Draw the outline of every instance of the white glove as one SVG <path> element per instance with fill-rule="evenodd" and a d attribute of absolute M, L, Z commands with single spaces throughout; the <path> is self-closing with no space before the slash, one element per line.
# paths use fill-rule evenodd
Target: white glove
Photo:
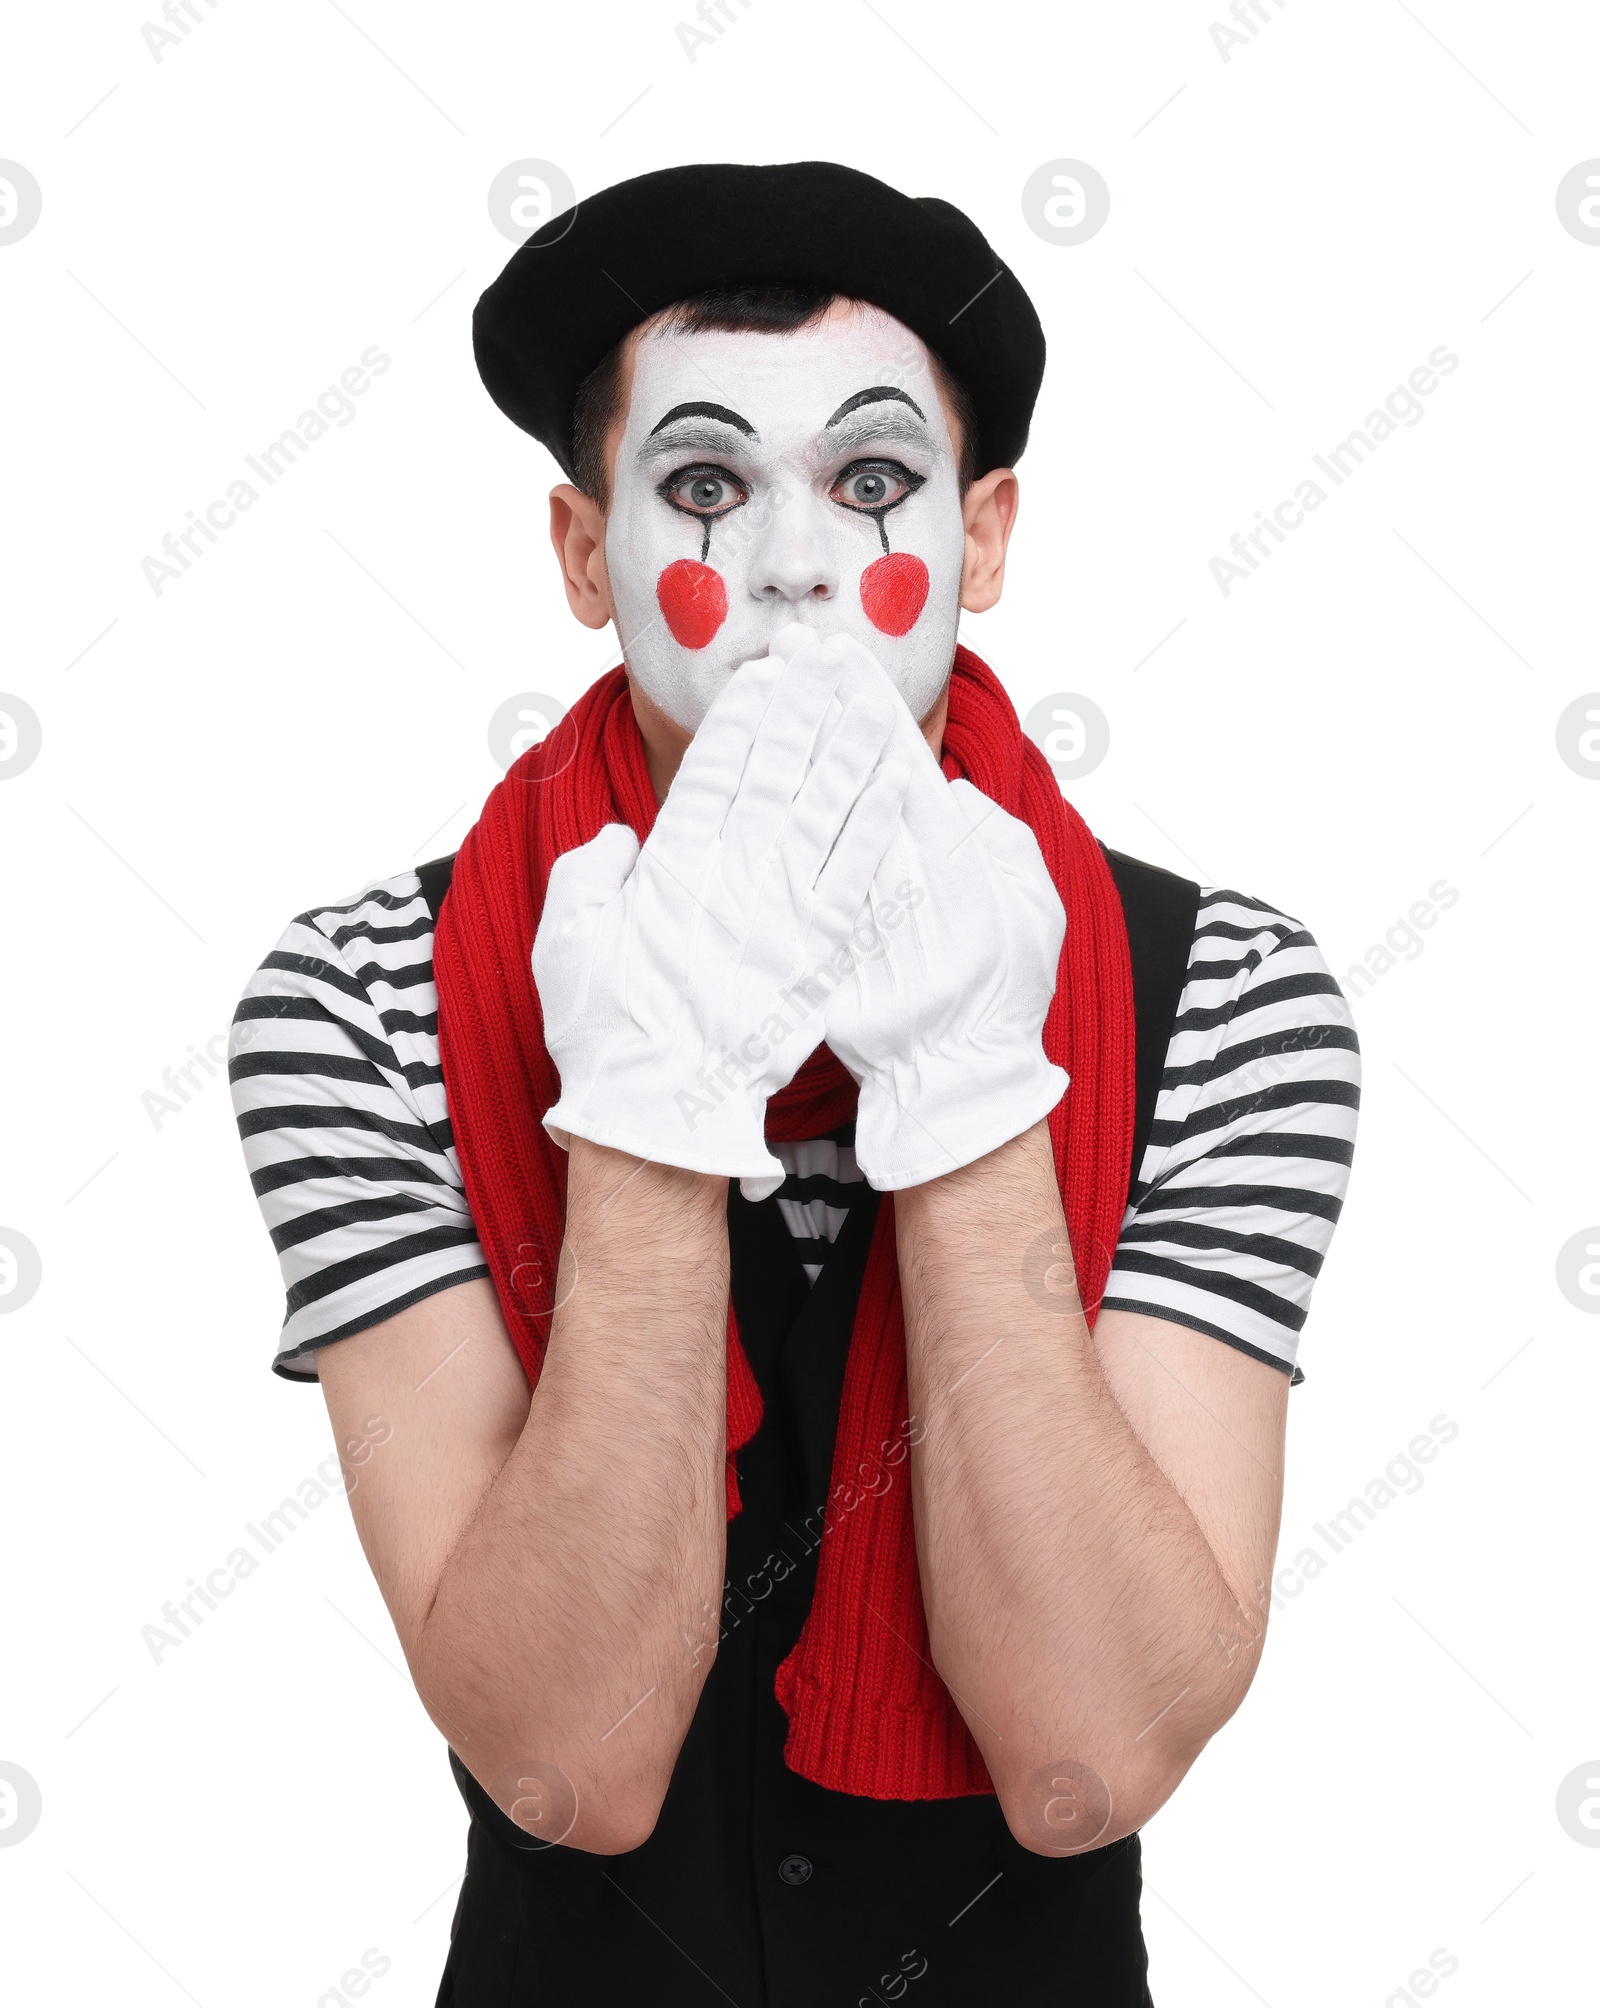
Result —
<path fill-rule="evenodd" d="M 895 827 L 909 774 L 902 760 L 882 758 L 896 724 L 875 662 L 854 660 L 844 638 L 824 643 L 797 629 L 783 631 L 769 656 L 741 667 L 716 699 L 690 744 L 644 847 L 626 825 L 612 824 L 554 865 L 531 957 L 549 1051 L 559 1071 L 562 1093 L 543 1121 L 562 1148 L 572 1133 L 632 1154 L 706 1173 L 740 1177 L 747 1197 L 764 1198 L 782 1182 L 783 1168 L 764 1143 L 766 1100 L 789 1081 L 824 1036 L 821 1012 L 794 1012 L 785 993 L 819 967 L 835 968 Z"/>
<path fill-rule="evenodd" d="M 875 874 L 868 911 L 854 938 L 853 966 L 826 1006 L 827 1043 L 861 1084 L 854 1154 L 869 1184 L 880 1190 L 900 1190 L 965 1166 L 1031 1127 L 1057 1106 L 1070 1078 L 1043 1053 L 1042 1029 L 1054 992 L 1067 919 L 1032 830 L 965 781 L 948 782 L 906 704 L 889 685 L 898 712 L 892 750 L 912 771 L 899 826 Z"/>

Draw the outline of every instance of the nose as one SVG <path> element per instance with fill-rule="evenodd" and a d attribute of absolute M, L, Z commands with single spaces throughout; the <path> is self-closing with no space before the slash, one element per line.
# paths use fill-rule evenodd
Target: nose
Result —
<path fill-rule="evenodd" d="M 750 592 L 758 599 L 796 606 L 808 601 L 830 601 L 838 595 L 839 578 L 822 525 L 818 520 L 819 505 L 815 497 L 797 484 L 796 489 L 775 494 L 766 524 L 757 531 L 748 578 Z"/>

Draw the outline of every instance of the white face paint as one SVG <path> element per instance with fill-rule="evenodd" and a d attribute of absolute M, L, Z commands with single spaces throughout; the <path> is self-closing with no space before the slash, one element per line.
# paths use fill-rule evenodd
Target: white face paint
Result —
<path fill-rule="evenodd" d="M 815 325 L 784 333 L 646 331 L 636 346 L 630 407 L 616 455 L 605 550 L 625 659 L 644 690 L 676 723 L 692 733 L 737 667 L 765 653 L 772 635 L 796 621 L 822 635 L 849 633 L 872 650 L 919 721 L 931 710 L 950 672 L 955 647 L 964 541 L 957 459 L 924 345 L 902 324 L 876 307 L 836 308 Z"/>

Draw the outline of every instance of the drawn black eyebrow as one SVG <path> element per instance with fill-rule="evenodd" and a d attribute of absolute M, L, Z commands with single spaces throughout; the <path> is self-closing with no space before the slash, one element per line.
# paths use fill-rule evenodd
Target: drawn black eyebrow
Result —
<path fill-rule="evenodd" d="M 670 424 L 678 420 L 691 417 L 709 418 L 731 426 L 750 438 L 758 437 L 756 430 L 747 420 L 728 408 L 712 402 L 687 402 L 674 407 L 665 414 L 651 430 L 652 437 Z"/>
<path fill-rule="evenodd" d="M 887 386 L 876 386 L 861 391 L 846 400 L 826 422 L 825 429 L 831 427 L 858 408 L 870 403 L 882 401 L 897 401 L 906 404 L 926 423 L 925 414 L 912 398 L 902 390 Z"/>

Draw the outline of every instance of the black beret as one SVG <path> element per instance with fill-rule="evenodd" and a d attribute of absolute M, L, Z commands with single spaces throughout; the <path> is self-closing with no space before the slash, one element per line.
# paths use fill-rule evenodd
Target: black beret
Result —
<path fill-rule="evenodd" d="M 774 165 L 696 164 L 665 169 L 620 182 L 549 220 L 520 247 L 477 303 L 473 324 L 475 358 L 483 381 L 502 412 L 546 446 L 570 476 L 573 471 L 573 411 L 579 385 L 629 331 L 663 307 L 706 290 L 745 282 L 819 287 L 875 304 L 907 325 L 964 385 L 977 415 L 977 472 L 1012 464 L 1022 452 L 1043 371 L 1045 347 L 1040 321 L 1022 286 L 963 212 L 936 197 L 910 198 L 867 174 L 828 161 Z"/>

